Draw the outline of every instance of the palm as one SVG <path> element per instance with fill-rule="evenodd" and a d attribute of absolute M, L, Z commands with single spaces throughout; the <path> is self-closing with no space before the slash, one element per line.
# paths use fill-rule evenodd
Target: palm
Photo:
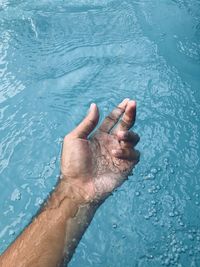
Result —
<path fill-rule="evenodd" d="M 126 127 L 121 121 L 116 128 L 112 130 L 121 115 L 124 113 L 126 107 L 125 105 L 118 109 L 114 110 L 104 121 L 100 128 L 88 139 L 80 137 L 74 139 L 74 132 L 76 133 L 77 129 L 66 137 L 66 141 L 64 142 L 62 160 L 62 172 L 65 177 L 85 190 L 92 199 L 103 199 L 118 186 L 121 185 L 131 171 L 134 166 L 138 161 L 138 154 L 133 151 L 132 148 L 138 141 L 138 135 L 133 136 L 127 141 L 119 140 L 118 131 L 121 130 L 125 131 L 125 128 L 130 128 L 134 121 L 135 114 L 132 110 L 132 115 L 128 114 L 129 109 L 126 115 L 131 116 L 130 123 L 126 123 Z M 113 154 L 113 150 L 119 151 L 121 150 L 125 152 L 119 157 Z M 84 137 L 86 136 L 86 131 L 84 131 Z M 124 111 L 121 110 L 124 107 Z M 78 129 L 81 125 L 77 127 Z M 94 127 L 94 125 L 90 127 Z"/>
<path fill-rule="evenodd" d="M 92 150 L 92 158 L 95 158 L 93 170 L 95 170 L 94 177 L 93 181 L 96 193 L 100 197 L 106 195 L 111 192 L 123 182 L 131 171 L 134 165 L 134 161 L 128 161 L 116 158 L 112 155 L 111 151 L 114 149 L 120 149 L 121 146 L 116 136 L 105 133 L 99 131 L 93 136 L 89 142 Z"/>

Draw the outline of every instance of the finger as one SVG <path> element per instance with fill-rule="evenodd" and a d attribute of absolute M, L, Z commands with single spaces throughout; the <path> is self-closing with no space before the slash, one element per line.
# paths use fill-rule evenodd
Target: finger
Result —
<path fill-rule="evenodd" d="M 90 107 L 88 115 L 84 118 L 80 124 L 71 132 L 71 135 L 73 135 L 79 138 L 87 138 L 89 134 L 93 131 L 97 124 L 99 119 L 99 115 L 98 106 L 97 108 L 96 104 L 92 103 Z"/>
<path fill-rule="evenodd" d="M 124 112 L 126 108 L 127 104 L 129 100 L 130 99 L 126 98 L 105 118 L 103 122 L 99 128 L 100 131 L 106 132 L 108 133 L 115 125 L 118 121 L 121 116 Z"/>
<path fill-rule="evenodd" d="M 127 105 L 124 113 L 121 120 L 120 121 L 116 127 L 113 131 L 113 133 L 116 133 L 118 131 L 124 131 L 128 130 L 134 125 L 136 116 L 136 102 L 132 100 L 130 101 L 129 101 Z"/>
<path fill-rule="evenodd" d="M 117 135 L 116 133 L 118 139 L 120 142 L 120 144 L 123 143 L 126 145 L 126 143 L 131 146 L 136 146 L 140 139 L 139 135 L 138 134 L 133 132 L 134 131 L 119 131 L 118 133 L 117 131 Z"/>
<path fill-rule="evenodd" d="M 126 160 L 131 161 L 137 161 L 138 163 L 140 156 L 140 152 L 138 150 L 130 149 L 121 148 L 121 149 L 112 150 L 112 152 L 113 156 L 117 157 L 117 158 Z"/>

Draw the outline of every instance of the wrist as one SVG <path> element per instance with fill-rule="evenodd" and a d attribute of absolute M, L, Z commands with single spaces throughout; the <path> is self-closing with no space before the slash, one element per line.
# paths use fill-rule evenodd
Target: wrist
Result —
<path fill-rule="evenodd" d="M 96 193 L 93 180 L 95 180 L 93 178 L 89 177 L 80 177 L 82 176 L 74 177 L 72 179 L 72 177 L 65 175 L 64 176 L 61 172 L 59 183 L 63 185 L 63 189 L 65 190 L 66 194 L 70 194 L 70 192 L 73 192 L 79 200 L 83 202 L 83 204 L 85 203 L 92 202 L 96 202 Z M 67 186 L 65 187 L 65 184 L 69 185 Z"/>
<path fill-rule="evenodd" d="M 55 209 L 59 207 L 62 205 L 66 206 L 62 203 L 66 202 L 71 203 L 70 205 L 72 208 L 72 210 L 76 210 L 82 207 L 92 208 L 95 207 L 95 209 L 98 205 L 97 201 L 94 201 L 94 200 L 81 185 L 76 182 L 78 181 L 72 181 L 72 179 L 69 179 L 65 177 L 61 176 L 59 181 L 55 189 L 52 193 L 50 197 L 44 207 L 44 209 L 51 208 L 51 209 Z"/>
<path fill-rule="evenodd" d="M 76 183 L 70 180 L 66 179 L 61 176 L 61 177 L 58 184 L 56 189 L 57 193 L 60 197 L 72 199 L 71 200 L 78 205 L 85 205 L 91 202 L 92 202 L 92 200 L 85 190 L 80 186 Z"/>

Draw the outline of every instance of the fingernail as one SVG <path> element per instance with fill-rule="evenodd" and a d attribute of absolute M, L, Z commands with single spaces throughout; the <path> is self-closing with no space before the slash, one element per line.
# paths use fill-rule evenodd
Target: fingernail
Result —
<path fill-rule="evenodd" d="M 130 101 L 130 98 L 126 98 L 120 103 L 124 103 Z"/>
<path fill-rule="evenodd" d="M 95 103 L 91 103 L 89 110 L 89 113 L 94 107 L 95 106 L 97 105 Z"/>
<path fill-rule="evenodd" d="M 130 103 L 131 104 L 134 106 L 136 106 L 136 101 L 135 100 L 131 100 Z"/>

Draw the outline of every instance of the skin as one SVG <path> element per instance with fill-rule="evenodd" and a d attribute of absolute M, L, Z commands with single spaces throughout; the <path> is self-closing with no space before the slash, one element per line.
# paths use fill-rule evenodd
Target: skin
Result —
<path fill-rule="evenodd" d="M 96 104 L 92 104 L 88 114 L 76 128 L 64 138 L 61 161 L 61 176 L 55 189 L 48 200 L 44 205 L 41 211 L 29 225 L 0 257 L 0 266 L 7 267 L 45 267 L 66 266 L 70 260 L 83 234 L 93 217 L 97 208 L 101 205 L 114 189 L 121 185 L 128 177 L 132 170 L 139 160 L 139 152 L 134 148 L 139 140 L 139 136 L 129 129 L 134 125 L 136 114 L 136 102 L 125 98 L 105 119 L 98 129 L 92 134 L 99 120 L 99 112 Z"/>

